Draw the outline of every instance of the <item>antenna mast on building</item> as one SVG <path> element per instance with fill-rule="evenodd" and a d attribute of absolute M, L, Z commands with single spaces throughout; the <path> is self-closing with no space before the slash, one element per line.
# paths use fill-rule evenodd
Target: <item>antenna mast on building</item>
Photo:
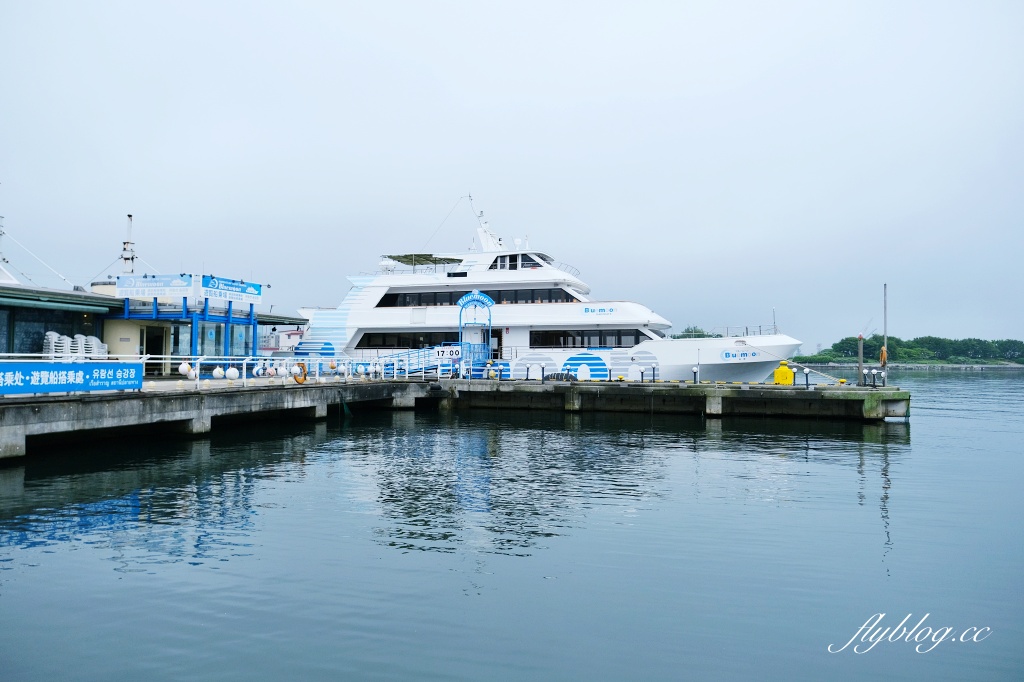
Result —
<path fill-rule="evenodd" d="M 134 262 L 136 258 L 131 234 L 132 228 L 132 214 L 128 214 L 127 233 L 127 239 L 123 243 L 123 250 L 121 256 L 123 263 L 123 274 L 129 275 L 134 274 Z"/>

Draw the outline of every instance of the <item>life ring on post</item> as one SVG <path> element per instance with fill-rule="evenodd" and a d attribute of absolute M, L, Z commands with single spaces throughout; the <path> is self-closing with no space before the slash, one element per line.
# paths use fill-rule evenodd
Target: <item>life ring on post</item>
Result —
<path fill-rule="evenodd" d="M 301 370 L 300 374 L 293 374 L 294 380 L 299 384 L 304 384 L 306 380 L 308 375 L 307 370 L 305 363 L 300 362 L 295 365 Z"/>

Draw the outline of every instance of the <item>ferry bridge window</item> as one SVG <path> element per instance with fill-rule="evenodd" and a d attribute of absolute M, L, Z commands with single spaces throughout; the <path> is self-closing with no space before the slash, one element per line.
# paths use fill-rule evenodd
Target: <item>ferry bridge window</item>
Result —
<path fill-rule="evenodd" d="M 541 265 L 529 255 L 527 254 L 521 254 L 520 259 L 520 264 L 522 268 L 537 268 Z"/>

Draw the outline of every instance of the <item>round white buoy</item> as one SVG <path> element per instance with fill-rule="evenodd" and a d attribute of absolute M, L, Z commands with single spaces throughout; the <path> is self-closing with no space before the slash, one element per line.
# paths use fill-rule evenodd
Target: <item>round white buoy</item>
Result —
<path fill-rule="evenodd" d="M 178 369 L 178 373 L 182 375 L 186 377 L 191 370 L 190 364 L 183 362 L 179 365 Z"/>
<path fill-rule="evenodd" d="M 214 379 L 223 379 L 225 375 L 225 372 L 223 368 L 218 366 L 213 370 L 212 375 Z"/>
<path fill-rule="evenodd" d="M 195 369 L 190 369 L 187 374 L 187 378 L 190 380 L 195 380 L 197 377 L 197 373 Z"/>
<path fill-rule="evenodd" d="M 226 378 L 232 381 L 239 379 L 239 370 L 234 367 L 229 367 L 225 373 Z"/>
<path fill-rule="evenodd" d="M 263 376 L 265 370 L 261 367 L 256 367 L 253 372 L 254 377 L 259 377 Z"/>
<path fill-rule="evenodd" d="M 267 369 L 266 374 L 268 377 L 274 377 L 276 374 L 275 368 L 271 367 Z"/>
<path fill-rule="evenodd" d="M 301 368 L 296 365 L 291 368 L 291 372 L 293 376 L 297 376 L 301 375 L 302 371 Z"/>
<path fill-rule="evenodd" d="M 366 373 L 366 366 L 364 365 L 359 365 L 358 368 L 358 372 L 361 376 L 362 375 Z"/>

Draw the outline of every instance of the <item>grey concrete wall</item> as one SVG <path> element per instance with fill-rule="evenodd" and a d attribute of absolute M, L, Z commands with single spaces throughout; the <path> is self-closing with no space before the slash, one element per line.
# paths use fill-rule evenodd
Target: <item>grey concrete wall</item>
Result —
<path fill-rule="evenodd" d="M 872 421 L 892 417 L 909 416 L 910 394 L 895 387 L 879 389 L 831 386 L 803 387 L 719 384 L 648 384 L 607 382 L 599 383 L 568 383 L 564 382 L 534 383 L 454 380 L 443 382 L 452 397 L 452 406 L 457 408 L 534 409 L 558 409 L 570 412 L 582 411 L 637 412 L 677 414 L 698 414 L 710 417 L 721 417 L 730 415 L 832 418 Z"/>
<path fill-rule="evenodd" d="M 379 409 L 408 409 L 426 401 L 446 409 L 479 408 L 577 412 L 594 411 L 681 414 L 699 414 L 711 418 L 739 415 L 770 417 L 819 417 L 869 421 L 909 415 L 910 394 L 897 388 L 803 387 L 756 385 L 691 385 L 675 383 L 644 384 L 610 382 L 588 383 L 465 380 L 453 379 L 431 384 L 419 382 L 357 382 L 342 384 L 231 386 L 197 390 L 165 382 L 165 387 L 141 392 L 61 397 L 8 398 L 0 400 L 0 458 L 24 456 L 27 438 L 38 435 L 167 423 L 190 435 L 210 432 L 214 418 L 291 411 L 299 418 L 324 419 L 329 405 L 369 405 Z"/>
<path fill-rule="evenodd" d="M 377 402 L 396 408 L 413 408 L 417 400 L 428 397 L 427 384 L 407 382 L 385 383 L 358 383 L 303 386 L 298 385 L 218 388 L 202 390 L 182 389 L 74 396 L 7 399 L 0 402 L 0 458 L 24 456 L 26 449 L 26 438 L 32 436 L 156 424 L 176 424 L 184 434 L 201 434 L 210 431 L 215 417 L 294 411 L 298 417 L 318 419 L 326 417 L 329 405 Z"/>

